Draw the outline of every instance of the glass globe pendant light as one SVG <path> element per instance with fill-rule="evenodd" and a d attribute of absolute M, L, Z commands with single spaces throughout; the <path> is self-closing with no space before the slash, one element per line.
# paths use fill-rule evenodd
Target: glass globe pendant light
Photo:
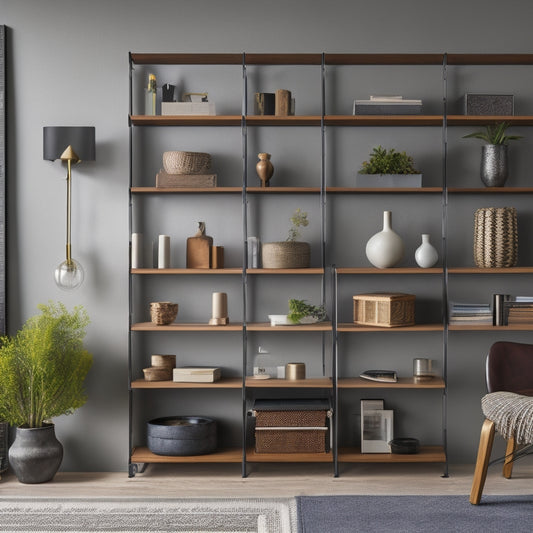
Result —
<path fill-rule="evenodd" d="M 54 275 L 55 282 L 60 289 L 68 291 L 78 288 L 84 280 L 84 270 L 81 264 L 72 257 L 71 252 L 71 190 L 72 186 L 71 171 L 72 163 L 78 163 L 81 159 L 73 146 L 84 155 L 83 160 L 94 160 L 95 144 L 95 127 L 45 127 L 43 136 L 44 142 L 44 159 L 52 160 L 59 159 L 67 164 L 67 211 L 66 234 L 66 259 L 59 264 L 55 270 Z"/>

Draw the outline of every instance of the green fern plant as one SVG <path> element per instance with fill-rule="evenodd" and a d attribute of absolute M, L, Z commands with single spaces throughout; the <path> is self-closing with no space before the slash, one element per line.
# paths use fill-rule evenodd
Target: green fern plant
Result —
<path fill-rule="evenodd" d="M 359 173 L 364 174 L 417 174 L 421 173 L 414 167 L 414 161 L 412 157 L 408 155 L 405 151 L 399 152 L 392 148 L 388 150 L 379 145 L 373 149 L 369 160 L 363 162 Z"/>
<path fill-rule="evenodd" d="M 0 337 L 0 418 L 13 425 L 33 428 L 42 427 L 44 422 L 51 418 L 64 414 L 70 414 L 86 402 L 86 394 L 82 385 L 92 363 L 92 355 L 83 348 L 83 340 L 89 320 L 87 313 L 82 307 L 76 307 L 70 313 L 62 303 L 51 303 L 38 305 L 41 313 L 29 318 L 20 330 L 12 337 L 6 336 Z"/>
<path fill-rule="evenodd" d="M 484 141 L 488 144 L 497 145 L 507 145 L 512 140 L 518 140 L 524 137 L 521 136 L 513 135 L 506 135 L 505 133 L 510 124 L 506 122 L 502 122 L 485 126 L 484 130 L 471 133 L 463 136 L 463 138 L 476 138 Z"/>
<path fill-rule="evenodd" d="M 307 212 L 302 211 L 298 207 L 290 219 L 291 224 L 286 241 L 294 241 L 300 236 L 300 232 L 299 228 L 308 226 L 309 222 Z"/>
<path fill-rule="evenodd" d="M 326 319 L 326 312 L 323 305 L 317 306 L 309 304 L 304 300 L 293 299 L 289 299 L 289 313 L 287 317 L 289 321 L 297 325 L 303 317 L 311 316 L 319 321 Z"/>

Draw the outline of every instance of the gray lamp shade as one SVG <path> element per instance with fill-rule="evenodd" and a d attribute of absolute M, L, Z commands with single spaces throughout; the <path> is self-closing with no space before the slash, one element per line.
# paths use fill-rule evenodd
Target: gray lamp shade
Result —
<path fill-rule="evenodd" d="M 43 127 L 43 159 L 52 161 L 60 158 L 67 147 L 70 145 L 81 161 L 90 161 L 95 160 L 95 127 L 82 126 L 78 127 L 62 126 L 55 126 L 53 127 Z"/>

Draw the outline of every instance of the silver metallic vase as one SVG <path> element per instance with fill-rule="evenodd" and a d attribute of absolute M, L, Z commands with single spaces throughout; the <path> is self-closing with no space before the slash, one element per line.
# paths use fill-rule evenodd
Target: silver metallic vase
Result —
<path fill-rule="evenodd" d="M 481 169 L 481 181 L 488 187 L 503 187 L 508 177 L 508 156 L 507 158 L 508 149 L 508 145 L 496 145 L 488 144 L 482 146 Z"/>

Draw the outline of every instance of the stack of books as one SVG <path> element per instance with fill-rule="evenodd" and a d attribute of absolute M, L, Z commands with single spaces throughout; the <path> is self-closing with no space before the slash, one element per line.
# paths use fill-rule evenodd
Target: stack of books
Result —
<path fill-rule="evenodd" d="M 421 114 L 422 110 L 422 100 L 418 99 L 407 99 L 402 96 L 370 96 L 368 100 L 354 99 L 353 112 L 354 115 L 360 114 L 365 115 L 394 115 Z"/>
<path fill-rule="evenodd" d="M 493 325 L 493 312 L 490 304 L 476 303 L 466 303 L 450 302 L 449 319 L 449 324 L 481 324 Z"/>
<path fill-rule="evenodd" d="M 502 317 L 501 325 L 525 325 L 529 324 L 533 325 L 533 296 L 521 296 L 499 295 L 494 296 L 503 296 Z"/>

